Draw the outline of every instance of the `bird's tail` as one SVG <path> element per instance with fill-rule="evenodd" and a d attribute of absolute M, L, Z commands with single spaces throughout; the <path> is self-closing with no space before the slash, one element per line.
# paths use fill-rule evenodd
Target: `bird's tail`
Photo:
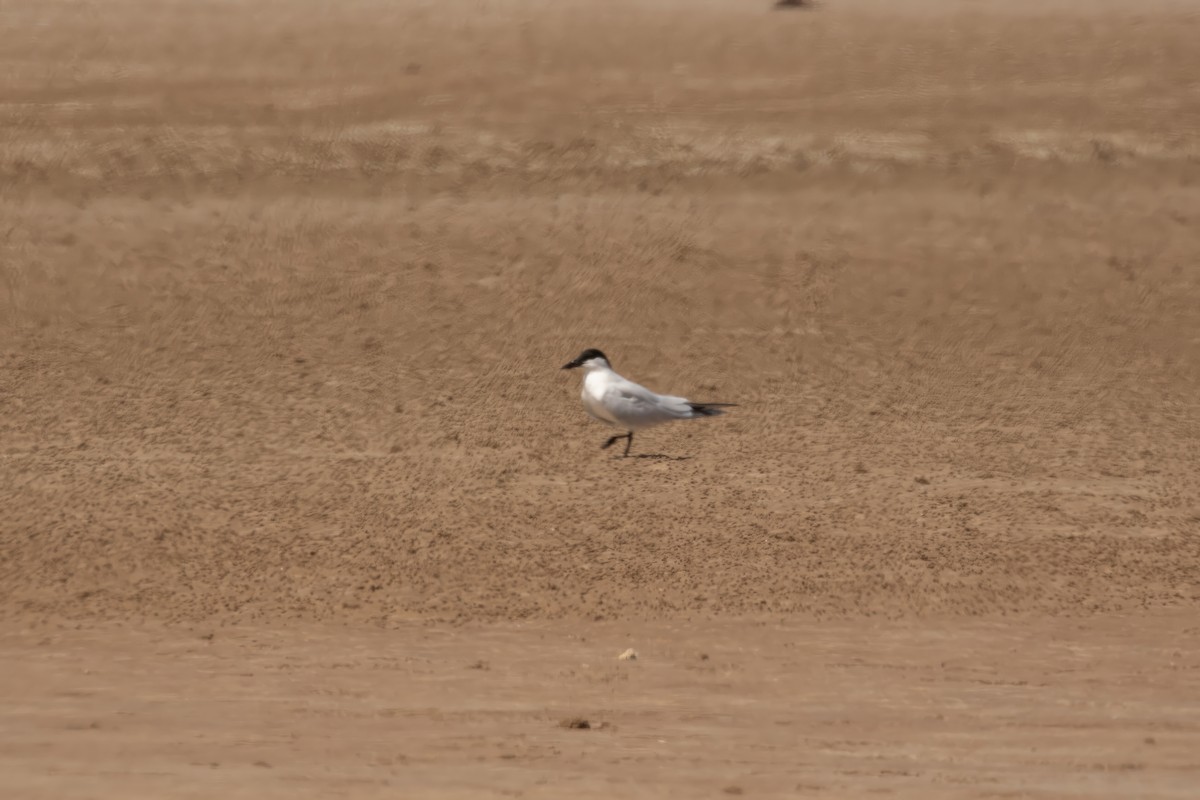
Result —
<path fill-rule="evenodd" d="M 697 416 L 716 416 L 726 413 L 723 409 L 729 407 L 734 407 L 738 404 L 726 403 L 693 403 L 689 402 L 688 406 Z"/>

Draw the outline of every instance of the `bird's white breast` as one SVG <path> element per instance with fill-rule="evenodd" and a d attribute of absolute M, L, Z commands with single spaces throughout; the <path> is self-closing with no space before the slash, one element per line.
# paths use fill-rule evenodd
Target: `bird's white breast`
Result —
<path fill-rule="evenodd" d="M 610 373 L 606 371 L 595 371 L 585 376 L 581 392 L 581 399 L 586 411 L 597 420 L 617 425 L 617 421 L 609 409 L 604 406 L 603 399 L 610 382 L 609 377 Z"/>

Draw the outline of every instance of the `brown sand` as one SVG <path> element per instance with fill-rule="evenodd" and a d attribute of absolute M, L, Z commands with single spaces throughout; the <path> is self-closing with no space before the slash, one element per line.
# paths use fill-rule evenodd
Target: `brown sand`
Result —
<path fill-rule="evenodd" d="M 0 693 L 0 794 L 17 797 L 643 796 L 1194 797 L 1200 775 L 1200 176 L 1200 13 L 1189 2 L 1010 2 L 838 0 L 791 12 L 735 0 L 416 2 L 14 2 L 0 6 Z M 609 432 L 579 409 L 577 375 L 556 369 L 585 346 L 603 347 L 623 372 L 660 390 L 741 404 L 728 416 L 639 434 L 632 459 L 598 448 Z M 586 731 L 558 726 L 578 716 L 597 723 Z"/>

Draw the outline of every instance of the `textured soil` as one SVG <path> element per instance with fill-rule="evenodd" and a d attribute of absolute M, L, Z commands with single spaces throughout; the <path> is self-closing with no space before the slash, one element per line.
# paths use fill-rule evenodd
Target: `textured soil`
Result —
<path fill-rule="evenodd" d="M 1200 772 L 1200 317 L 1200 13 L 1189 3 L 832 0 L 796 10 L 736 0 L 413 2 L 15 2 L 0 7 L 0 598 L 0 790 L 13 797 L 806 795 L 1192 797 Z M 640 432 L 627 459 L 578 403 L 578 374 L 557 369 L 586 346 L 604 349 L 620 372 L 663 392 L 739 404 L 729 415 Z"/>

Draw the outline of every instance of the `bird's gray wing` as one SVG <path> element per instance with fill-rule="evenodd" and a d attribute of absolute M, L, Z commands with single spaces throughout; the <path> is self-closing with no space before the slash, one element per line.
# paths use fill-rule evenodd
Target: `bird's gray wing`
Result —
<path fill-rule="evenodd" d="M 635 427 L 649 425 L 653 425 L 672 420 L 689 418 L 693 413 L 685 398 L 657 394 L 643 386 L 627 380 L 614 383 L 606 390 L 603 401 L 605 406 L 621 424 Z"/>

